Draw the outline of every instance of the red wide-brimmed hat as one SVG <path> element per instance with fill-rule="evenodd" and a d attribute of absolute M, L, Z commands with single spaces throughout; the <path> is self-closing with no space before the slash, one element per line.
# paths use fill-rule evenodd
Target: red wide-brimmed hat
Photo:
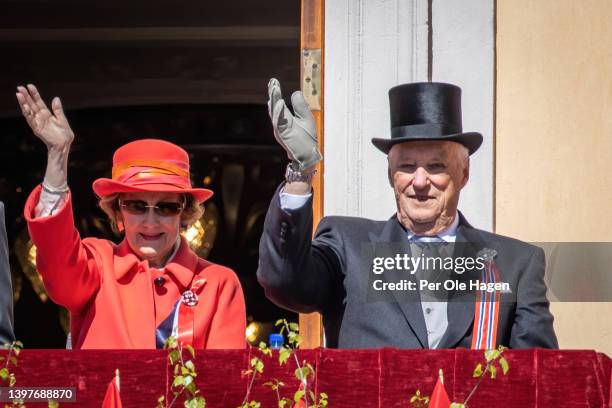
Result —
<path fill-rule="evenodd" d="M 173 143 L 156 139 L 141 139 L 124 145 L 115 151 L 113 158 L 112 179 L 102 178 L 95 180 L 93 184 L 93 190 L 100 198 L 117 193 L 138 192 L 173 192 L 193 195 L 200 204 L 213 195 L 211 190 L 200 188 L 192 188 L 190 177 L 189 157 L 186 151 Z"/>

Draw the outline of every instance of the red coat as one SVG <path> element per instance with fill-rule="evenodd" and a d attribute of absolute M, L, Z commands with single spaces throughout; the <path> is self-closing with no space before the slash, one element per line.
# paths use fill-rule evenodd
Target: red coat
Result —
<path fill-rule="evenodd" d="M 197 293 L 199 301 L 194 307 L 194 347 L 216 349 L 244 348 L 246 319 L 244 298 L 238 278 L 231 269 L 211 263 L 198 257 L 183 239 L 176 254 L 163 271 L 148 267 L 148 261 L 140 261 L 130 248 L 126 240 L 118 245 L 104 239 L 91 238 L 81 239 L 74 225 L 71 198 L 52 216 L 34 218 L 34 210 L 41 194 L 38 186 L 28 198 L 24 211 L 31 237 L 37 248 L 37 266 L 51 300 L 69 309 L 73 349 L 154 349 L 156 345 L 155 329 L 168 316 L 183 291 L 188 288 L 194 277 L 205 282 Z M 163 287 L 156 286 L 153 280 L 163 274 L 167 279 Z"/>

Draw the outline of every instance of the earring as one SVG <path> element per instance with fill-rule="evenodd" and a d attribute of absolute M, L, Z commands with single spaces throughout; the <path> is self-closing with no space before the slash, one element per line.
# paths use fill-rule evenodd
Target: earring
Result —
<path fill-rule="evenodd" d="M 119 232 L 123 232 L 124 230 L 124 225 L 122 221 L 118 221 L 117 224 L 117 228 Z"/>

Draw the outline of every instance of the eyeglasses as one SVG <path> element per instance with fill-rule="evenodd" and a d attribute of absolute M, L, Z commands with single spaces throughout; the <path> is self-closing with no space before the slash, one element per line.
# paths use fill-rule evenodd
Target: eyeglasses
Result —
<path fill-rule="evenodd" d="M 178 215 L 184 210 L 185 204 L 176 202 L 159 202 L 154 205 L 150 205 L 146 202 L 142 200 L 119 200 L 119 206 L 129 213 L 135 215 L 144 215 L 151 207 L 158 216 L 169 217 Z"/>

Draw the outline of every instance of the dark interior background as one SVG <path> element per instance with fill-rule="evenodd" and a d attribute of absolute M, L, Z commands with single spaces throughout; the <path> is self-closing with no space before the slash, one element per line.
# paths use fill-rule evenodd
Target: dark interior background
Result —
<path fill-rule="evenodd" d="M 266 84 L 271 76 L 279 78 L 287 95 L 299 87 L 299 42 L 300 0 L 285 0 L 214 2 L 200 1 L 109 1 L 101 2 L 21 0 L 4 1 L 0 15 L 0 116 L 0 199 L 5 202 L 15 300 L 15 327 L 17 337 L 29 348 L 65 347 L 65 313 L 35 289 L 36 279 L 27 270 L 27 258 L 23 251 L 28 239 L 22 209 L 28 194 L 42 179 L 46 158 L 45 147 L 30 131 L 20 114 L 14 95 L 18 84 L 35 83 L 48 103 L 53 96 L 60 96 L 76 136 L 69 163 L 69 184 L 74 195 L 76 224 L 83 236 L 99 236 L 117 241 L 122 239 L 112 233 L 91 189 L 91 182 L 98 177 L 110 177 L 113 151 L 126 142 L 142 138 L 162 138 L 181 145 L 190 153 L 194 184 L 214 189 L 215 195 L 207 204 L 208 215 L 215 215 L 217 229 L 208 259 L 232 267 L 240 277 L 246 297 L 248 320 L 261 323 L 260 338 L 265 338 L 275 320 L 281 317 L 297 320 L 296 315 L 276 307 L 266 299 L 255 278 L 258 245 L 266 209 L 277 185 L 283 178 L 286 156 L 274 139 L 267 114 Z"/>

